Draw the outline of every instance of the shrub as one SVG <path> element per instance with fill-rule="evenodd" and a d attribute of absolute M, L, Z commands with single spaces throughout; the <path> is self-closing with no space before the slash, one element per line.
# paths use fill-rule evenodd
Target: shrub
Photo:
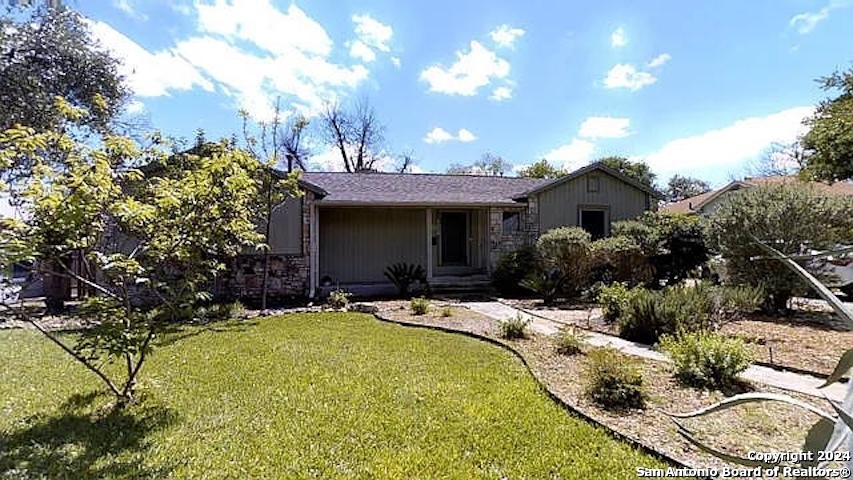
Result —
<path fill-rule="evenodd" d="M 352 295 L 352 294 L 341 289 L 337 289 L 330 292 L 328 299 L 329 306 L 335 309 L 342 309 L 346 308 L 349 303 L 349 299 Z"/>
<path fill-rule="evenodd" d="M 521 293 L 524 289 L 520 284 L 525 277 L 539 269 L 538 260 L 535 247 L 527 246 L 504 254 L 500 257 L 492 275 L 492 281 L 494 286 L 501 294 L 508 295 L 517 294 Z"/>
<path fill-rule="evenodd" d="M 410 293 L 410 289 L 413 284 L 417 283 L 423 286 L 427 284 L 425 271 L 421 265 L 409 264 L 403 262 L 399 262 L 391 265 L 385 269 L 384 274 L 397 288 L 398 292 L 401 297 L 407 297 Z"/>
<path fill-rule="evenodd" d="M 533 292 L 543 299 L 545 304 L 551 304 L 555 299 L 561 290 L 565 280 L 563 276 L 557 272 L 549 273 L 541 271 L 537 271 L 529 275 L 520 282 L 520 286 Z"/>
<path fill-rule="evenodd" d="M 554 341 L 557 353 L 565 355 L 574 355 L 582 352 L 581 347 L 584 341 L 586 335 L 574 327 L 563 327 L 554 337 Z"/>
<path fill-rule="evenodd" d="M 626 283 L 620 282 L 609 284 L 599 287 L 595 300 L 601 306 L 603 314 L 606 320 L 614 321 L 620 317 L 625 312 L 632 297 L 640 289 L 629 289 Z"/>
<path fill-rule="evenodd" d="M 810 249 L 825 249 L 849 239 L 853 221 L 853 199 L 841 196 L 827 196 L 809 185 L 793 182 L 786 184 L 756 186 L 729 194 L 725 202 L 708 217 L 706 232 L 709 244 L 725 258 L 727 276 L 732 284 L 762 285 L 764 289 L 764 308 L 769 311 L 785 310 L 791 296 L 806 293 L 806 285 L 796 274 L 774 259 L 754 259 L 765 256 L 765 252 L 754 243 L 754 238 L 767 242 L 785 255 L 799 254 L 804 246 Z M 823 260 L 808 263 L 818 269 L 822 266 Z"/>
<path fill-rule="evenodd" d="M 648 257 L 641 246 L 634 240 L 626 236 L 614 236 L 597 240 L 590 244 L 590 249 L 592 272 L 593 279 L 602 281 L 606 283 L 617 282 L 625 282 L 632 286 L 647 284 L 652 280 L 653 273 Z"/>
<path fill-rule="evenodd" d="M 708 251 L 700 218 L 692 215 L 657 212 L 646 212 L 636 220 L 615 222 L 612 228 L 614 237 L 627 237 L 638 246 L 647 259 L 655 284 L 673 285 L 686 278 L 708 260 Z"/>
<path fill-rule="evenodd" d="M 451 307 L 448 305 L 443 307 L 440 313 L 441 317 L 445 317 L 445 318 L 453 316 L 453 312 Z"/>
<path fill-rule="evenodd" d="M 411 299 L 410 306 L 411 310 L 414 315 L 422 315 L 426 314 L 429 308 L 429 303 L 427 299 L 423 297 L 420 297 Z"/>
<path fill-rule="evenodd" d="M 542 266 L 548 277 L 552 279 L 559 287 L 557 293 L 563 293 L 571 297 L 576 296 L 588 282 L 589 272 L 591 264 L 589 255 L 590 249 L 590 233 L 579 227 L 562 227 L 547 231 L 537 239 L 536 248 L 542 262 Z"/>
<path fill-rule="evenodd" d="M 752 360 L 751 356 L 743 340 L 736 338 L 730 338 L 715 332 L 698 332 L 684 333 L 678 336 L 665 335 L 661 339 L 660 348 L 668 354 L 673 361 L 676 377 L 686 385 L 702 388 L 722 388 L 733 384 L 738 374 L 744 371 L 749 365 Z"/>
<path fill-rule="evenodd" d="M 520 313 L 515 317 L 511 317 L 500 322 L 500 337 L 507 339 L 515 339 L 524 338 L 526 335 L 525 329 L 530 322 L 530 318 L 524 318 Z"/>
<path fill-rule="evenodd" d="M 635 361 L 611 348 L 594 348 L 588 355 L 589 362 L 586 371 L 586 378 L 585 393 L 592 401 L 608 409 L 618 410 L 644 407 L 646 396 L 643 386 L 642 375 Z"/>
<path fill-rule="evenodd" d="M 698 287 L 669 287 L 659 292 L 637 289 L 623 306 L 623 310 L 618 322 L 620 336 L 630 340 L 653 345 L 663 334 L 674 334 L 682 330 L 691 331 L 711 328 L 710 318 L 713 308 L 712 300 L 707 288 Z"/>

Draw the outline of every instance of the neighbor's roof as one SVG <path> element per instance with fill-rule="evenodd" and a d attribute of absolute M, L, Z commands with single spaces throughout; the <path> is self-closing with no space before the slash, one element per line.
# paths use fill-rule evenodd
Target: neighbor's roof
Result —
<path fill-rule="evenodd" d="M 317 190 L 326 192 L 320 203 L 332 205 L 393 205 L 397 206 L 446 205 L 519 205 L 513 199 L 526 192 L 554 181 L 547 179 L 536 179 L 516 177 L 435 174 L 418 174 L 380 173 L 304 172 L 301 181 Z"/>
<path fill-rule="evenodd" d="M 665 205 L 661 209 L 666 212 L 673 213 L 695 213 L 714 199 L 726 192 L 754 186 L 774 184 L 800 183 L 807 184 L 828 195 L 840 195 L 853 196 L 853 183 L 843 182 L 826 183 L 813 181 L 805 182 L 793 176 L 780 176 L 748 177 L 742 180 L 732 182 L 721 188 Z"/>

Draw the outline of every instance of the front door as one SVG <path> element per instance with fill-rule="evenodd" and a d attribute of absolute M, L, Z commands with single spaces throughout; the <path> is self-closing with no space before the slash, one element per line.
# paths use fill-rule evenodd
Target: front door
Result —
<path fill-rule="evenodd" d="M 441 248 L 440 257 L 441 265 L 446 266 L 466 266 L 468 263 L 468 216 L 467 212 L 441 212 L 440 217 Z"/>

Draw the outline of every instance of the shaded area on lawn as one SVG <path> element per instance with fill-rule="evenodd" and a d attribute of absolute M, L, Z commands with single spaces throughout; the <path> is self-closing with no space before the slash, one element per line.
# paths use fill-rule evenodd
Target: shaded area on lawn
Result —
<path fill-rule="evenodd" d="M 98 408 L 105 396 L 99 390 L 84 394 L 73 394 L 55 412 L 39 414 L 22 419 L 9 433 L 0 433 L 0 478 L 72 478 L 76 479 L 117 478 L 161 478 L 169 474 L 171 467 L 161 464 L 154 468 L 147 467 L 142 460 L 150 446 L 149 435 L 176 423 L 178 416 L 168 408 L 149 402 L 124 409 Z"/>

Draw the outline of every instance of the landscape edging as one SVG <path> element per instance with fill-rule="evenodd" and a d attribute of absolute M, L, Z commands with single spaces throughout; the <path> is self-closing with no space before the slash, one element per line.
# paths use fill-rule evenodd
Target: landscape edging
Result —
<path fill-rule="evenodd" d="M 582 420 L 594 426 L 600 427 L 612 437 L 630 444 L 648 454 L 659 459 L 672 464 L 679 468 L 695 469 L 699 467 L 693 467 L 630 436 L 615 430 L 563 400 L 548 387 L 539 377 L 530 366 L 526 358 L 518 351 L 510 345 L 493 338 L 475 333 L 436 325 L 431 325 L 402 321 L 383 316 L 378 311 L 372 315 L 381 321 L 406 327 L 422 328 L 446 333 L 457 334 L 482 341 L 500 347 L 509 352 L 519 359 L 530 374 L 535 380 L 540 389 L 552 400 L 568 412 L 578 417 Z"/>

